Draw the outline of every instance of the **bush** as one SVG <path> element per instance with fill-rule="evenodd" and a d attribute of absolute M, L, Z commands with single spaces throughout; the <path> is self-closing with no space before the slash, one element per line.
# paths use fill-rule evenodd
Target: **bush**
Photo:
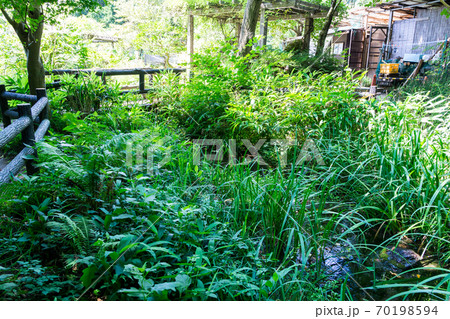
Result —
<path fill-rule="evenodd" d="M 83 74 L 77 77 L 73 75 L 63 75 L 61 79 L 61 88 L 49 94 L 52 101 L 52 109 L 57 111 L 68 112 L 79 112 L 84 116 L 100 110 L 100 108 L 107 109 L 122 101 L 120 88 L 117 84 L 112 86 L 103 84 L 101 78 L 95 75 L 95 73 Z"/>
<path fill-rule="evenodd" d="M 349 109 L 348 103 L 356 103 L 352 90 L 358 83 L 357 79 L 353 80 L 351 73 L 341 77 L 336 74 L 323 74 L 316 72 L 307 72 L 288 73 L 289 66 L 293 64 L 290 53 L 274 51 L 256 51 L 244 58 L 237 57 L 232 48 L 224 48 L 219 52 L 211 52 L 205 55 L 196 55 L 194 61 L 194 76 L 191 81 L 182 86 L 165 103 L 165 109 L 168 115 L 177 119 L 179 124 L 185 127 L 189 136 L 196 138 L 281 138 L 299 129 L 317 128 L 335 115 L 331 110 L 336 110 L 342 107 Z M 162 96 L 157 90 L 156 95 Z"/>
<path fill-rule="evenodd" d="M 292 56 L 293 66 L 293 70 L 299 72 L 303 72 L 307 71 L 311 72 L 328 73 L 339 71 L 343 69 L 343 62 L 336 58 L 330 54 L 325 54 L 318 58 L 310 55 L 309 53 L 298 53 Z"/>

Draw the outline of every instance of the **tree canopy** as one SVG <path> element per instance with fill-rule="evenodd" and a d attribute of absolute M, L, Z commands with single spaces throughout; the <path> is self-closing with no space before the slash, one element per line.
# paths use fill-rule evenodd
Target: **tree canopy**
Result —
<path fill-rule="evenodd" d="M 20 0 L 0 0 L 0 9 L 8 22 L 14 29 L 24 49 L 27 59 L 27 67 L 29 84 L 31 93 L 34 93 L 36 88 L 45 87 L 45 72 L 40 55 L 41 41 L 44 29 L 44 23 L 47 21 L 53 21 L 56 16 L 60 14 L 70 13 L 93 9 L 98 6 L 105 5 L 106 0 L 32 0 L 25 1 Z"/>

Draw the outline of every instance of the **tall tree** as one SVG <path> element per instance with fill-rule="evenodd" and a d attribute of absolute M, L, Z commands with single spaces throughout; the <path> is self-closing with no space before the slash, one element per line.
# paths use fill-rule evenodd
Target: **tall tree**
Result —
<path fill-rule="evenodd" d="M 324 25 L 319 34 L 316 51 L 316 57 L 322 55 L 325 45 L 326 38 L 329 30 L 333 21 L 333 19 L 338 11 L 338 9 L 342 2 L 342 0 L 331 0 L 329 10 L 325 19 L 325 21 Z"/>
<path fill-rule="evenodd" d="M 259 19 L 259 15 L 260 9 L 262 2 L 262 0 L 247 0 L 246 8 L 245 8 L 243 20 L 241 30 L 239 41 L 238 53 L 240 56 L 244 56 L 248 54 L 251 50 L 249 44 L 254 37 L 257 23 Z"/>
<path fill-rule="evenodd" d="M 37 88 L 45 88 L 45 72 L 41 58 L 41 42 L 44 29 L 44 23 L 48 21 L 52 21 L 56 15 L 60 14 L 92 9 L 100 5 L 104 5 L 107 0 L 68 0 L 64 1 L 56 0 L 0 0 L 0 9 L 8 23 L 13 27 L 24 49 L 27 61 L 28 78 L 31 94 L 35 94 Z"/>

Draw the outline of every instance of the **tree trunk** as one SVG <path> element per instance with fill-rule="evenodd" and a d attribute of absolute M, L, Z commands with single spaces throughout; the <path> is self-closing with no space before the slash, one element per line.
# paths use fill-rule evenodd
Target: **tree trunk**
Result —
<path fill-rule="evenodd" d="M 254 38 L 255 34 L 256 26 L 258 21 L 260 9 L 263 0 L 247 0 L 247 2 L 244 14 L 240 35 L 238 53 L 239 56 L 245 56 L 250 53 L 251 49 L 250 42 Z"/>
<path fill-rule="evenodd" d="M 316 50 L 316 57 L 319 57 L 323 52 L 327 35 L 332 23 L 333 19 L 342 0 L 332 0 L 330 6 L 330 8 L 325 19 L 325 23 L 324 26 L 320 32 Z"/>
<path fill-rule="evenodd" d="M 40 55 L 40 39 L 39 42 L 31 44 L 25 51 L 27 55 L 27 63 L 28 79 L 30 90 L 30 94 L 35 95 L 37 88 L 45 88 L 45 71 Z"/>
<path fill-rule="evenodd" d="M 23 46 L 26 55 L 27 61 L 28 80 L 31 94 L 36 95 L 36 88 L 45 88 L 45 72 L 40 55 L 41 51 L 41 42 L 44 29 L 43 18 L 43 8 L 37 4 L 34 6 L 30 6 L 27 16 L 30 20 L 39 21 L 34 28 L 31 29 L 28 25 L 27 21 L 16 21 L 10 17 L 6 11 L 2 9 L 1 10 L 4 16 L 14 29 Z"/>

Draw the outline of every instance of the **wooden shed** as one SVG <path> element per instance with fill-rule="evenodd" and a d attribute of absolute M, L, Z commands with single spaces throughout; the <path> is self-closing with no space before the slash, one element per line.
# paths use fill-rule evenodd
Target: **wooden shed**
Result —
<path fill-rule="evenodd" d="M 349 66 L 356 70 L 367 70 L 369 76 L 373 75 L 381 58 L 385 60 L 392 58 L 402 57 L 407 53 L 428 54 L 433 55 L 443 41 L 450 37 L 450 20 L 441 14 L 450 0 L 395 0 L 390 2 L 381 4 L 371 8 L 355 8 L 349 12 L 349 17 L 340 23 L 339 28 L 330 35 L 332 51 L 337 57 L 346 58 Z"/>
<path fill-rule="evenodd" d="M 433 1 L 426 3 L 427 7 L 423 7 L 419 10 L 415 8 L 414 18 L 403 21 L 397 21 L 392 24 L 392 35 L 387 47 L 386 58 L 404 57 L 405 54 L 412 54 L 433 55 L 442 43 L 450 37 L 450 19 L 443 15 L 444 6 L 440 2 Z M 394 4 L 383 6 L 385 8 L 391 10 L 395 10 L 402 2 L 398 2 Z"/>

